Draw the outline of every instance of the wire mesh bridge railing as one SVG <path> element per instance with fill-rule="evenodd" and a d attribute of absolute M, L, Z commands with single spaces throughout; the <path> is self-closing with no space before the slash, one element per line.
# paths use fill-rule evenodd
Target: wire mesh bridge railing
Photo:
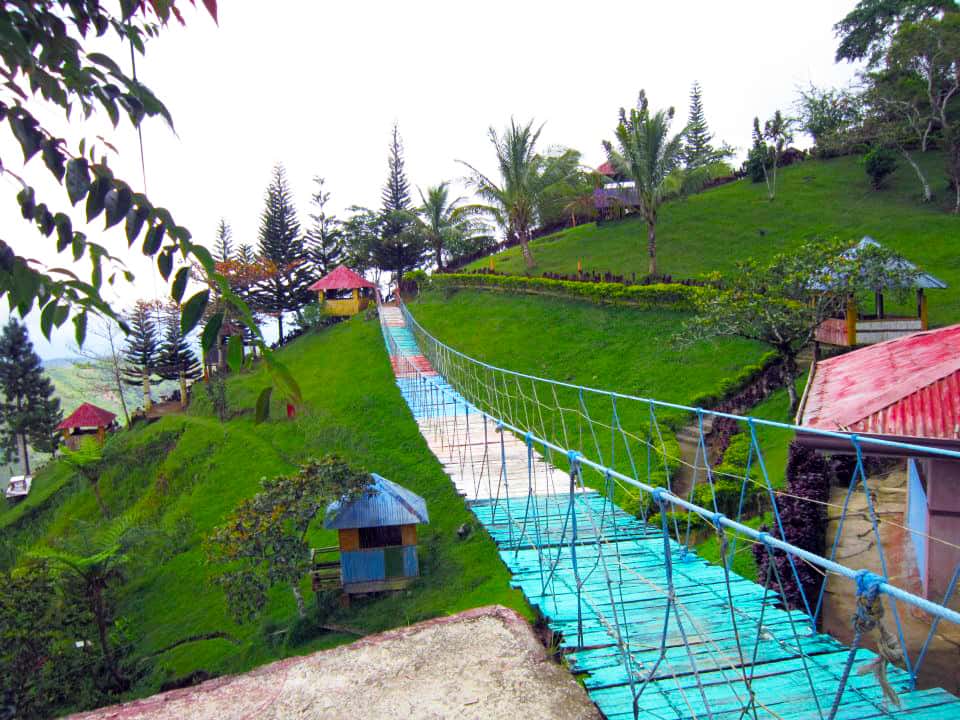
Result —
<path fill-rule="evenodd" d="M 951 607 L 960 569 L 959 563 L 940 602 L 933 602 L 893 582 L 876 505 L 877 489 L 866 459 L 873 447 L 908 456 L 929 452 L 960 461 L 960 454 L 855 435 L 809 430 L 782 423 L 702 410 L 513 372 L 471 358 L 432 337 L 404 307 L 379 308 L 385 343 L 402 393 L 429 444 L 457 488 L 496 542 L 517 586 L 548 620 L 573 671 L 582 674 L 591 697 L 608 718 L 798 718 L 960 717 L 960 701 L 941 688 L 917 689 L 931 683 L 921 674 L 945 628 L 960 629 L 960 613 Z M 824 502 L 820 512 L 834 512 L 834 538 L 822 555 L 789 543 L 785 526 L 793 520 L 784 508 L 788 494 L 771 459 L 770 442 L 783 445 L 795 432 L 814 432 L 847 442 L 852 467 L 840 502 Z M 742 469 L 712 463 L 707 428 L 719 419 L 735 423 L 749 442 Z M 868 567 L 850 568 L 842 562 L 844 528 L 856 506 L 859 497 L 875 555 Z M 744 551 L 760 557 L 758 583 L 744 578 L 732 569 Z M 674 430 L 686 424 L 696 429 L 693 458 L 685 458 L 674 438 Z M 693 549 L 695 539 L 715 537 L 718 563 L 705 562 Z M 821 630 L 839 618 L 849 626 L 844 643 Z M 917 616 L 922 615 L 923 637 L 917 637 Z M 769 527 L 754 527 L 762 516 Z"/>

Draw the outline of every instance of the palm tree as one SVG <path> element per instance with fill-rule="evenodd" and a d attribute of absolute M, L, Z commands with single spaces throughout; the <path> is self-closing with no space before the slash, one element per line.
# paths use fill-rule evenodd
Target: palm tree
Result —
<path fill-rule="evenodd" d="M 433 250 L 437 271 L 444 271 L 443 254 L 445 250 L 449 251 L 450 246 L 477 233 L 480 229 L 471 216 L 477 212 L 474 206 L 461 205 L 462 197 L 451 200 L 449 196 L 449 189 L 447 181 L 437 186 L 428 187 L 426 193 L 418 189 L 422 203 L 418 211 L 418 220 L 421 231 Z"/>
<path fill-rule="evenodd" d="M 699 188 L 718 171 L 715 164 L 688 171 L 682 170 L 685 130 L 671 136 L 670 128 L 674 115 L 674 109 L 661 110 L 651 115 L 645 93 L 641 89 L 637 108 L 631 109 L 629 115 L 621 108 L 619 123 L 615 131 L 616 148 L 608 141 L 603 142 L 609 161 L 619 172 L 633 180 L 638 197 L 639 212 L 646 221 L 649 263 L 648 272 L 652 276 L 657 273 L 656 252 L 656 227 L 659 208 L 667 198 Z"/>
<path fill-rule="evenodd" d="M 536 145 L 543 126 L 534 129 L 532 120 L 525 125 L 518 125 L 512 117 L 510 124 L 500 136 L 492 126 L 488 132 L 490 140 L 494 146 L 501 178 L 498 184 L 468 163 L 461 161 L 472 173 L 469 182 L 486 204 L 473 206 L 475 210 L 488 214 L 505 230 L 508 240 L 519 241 L 527 268 L 535 265 L 529 245 L 532 230 L 538 221 L 538 207 L 545 189 L 567 180 L 578 167 L 579 153 L 570 149 L 557 156 L 543 156 L 536 153 Z"/>

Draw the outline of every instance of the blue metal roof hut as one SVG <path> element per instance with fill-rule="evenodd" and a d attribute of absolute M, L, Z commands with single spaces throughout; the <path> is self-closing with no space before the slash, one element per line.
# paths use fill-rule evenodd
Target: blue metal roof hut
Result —
<path fill-rule="evenodd" d="M 338 530 L 341 562 L 341 580 L 345 594 L 353 594 L 402 589 L 419 575 L 416 525 L 429 522 L 425 500 L 407 489 L 376 474 L 371 474 L 371 481 L 358 498 L 330 503 L 326 511 L 324 527 Z"/>

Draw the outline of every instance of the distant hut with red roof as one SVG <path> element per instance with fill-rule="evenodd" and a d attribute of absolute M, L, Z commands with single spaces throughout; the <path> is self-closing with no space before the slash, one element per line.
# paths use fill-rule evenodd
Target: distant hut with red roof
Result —
<path fill-rule="evenodd" d="M 56 429 L 61 432 L 65 446 L 74 450 L 78 448 L 83 436 L 90 435 L 96 436 L 99 443 L 103 445 L 107 431 L 112 431 L 116 425 L 116 415 L 92 404 L 85 402 L 59 424 Z"/>
<path fill-rule="evenodd" d="M 368 306 L 372 302 L 376 302 L 376 286 L 345 266 L 341 265 L 309 287 L 310 290 L 318 293 L 318 299 L 321 305 L 329 315 L 340 317 L 347 317 L 357 314 Z"/>

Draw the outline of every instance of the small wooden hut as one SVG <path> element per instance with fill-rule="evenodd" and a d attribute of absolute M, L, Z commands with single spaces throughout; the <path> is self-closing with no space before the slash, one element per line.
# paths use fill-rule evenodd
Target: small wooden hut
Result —
<path fill-rule="evenodd" d="M 402 589 L 419 575 L 416 525 L 429 522 L 425 500 L 412 492 L 376 474 L 371 474 L 371 481 L 358 498 L 332 502 L 327 508 L 324 527 L 339 530 L 341 581 L 344 592 L 349 595 Z"/>
<path fill-rule="evenodd" d="M 826 344 L 847 347 L 883 342 L 928 329 L 927 298 L 924 291 L 928 289 L 946 289 L 948 284 L 927 273 L 916 271 L 916 266 L 904 259 L 894 260 L 897 268 L 916 272 L 914 284 L 916 296 L 916 313 L 912 316 L 897 316 L 886 312 L 884 301 L 884 287 L 874 287 L 874 313 L 869 313 L 867 308 L 859 308 L 855 297 L 848 297 L 843 315 L 823 321 L 817 329 L 815 336 L 816 341 Z M 867 235 L 847 253 L 853 258 L 881 245 Z"/>
<path fill-rule="evenodd" d="M 348 317 L 356 314 L 365 309 L 372 302 L 376 302 L 376 285 L 341 264 L 331 272 L 310 286 L 308 290 L 318 292 L 318 301 L 328 314 L 340 317 Z"/>
<path fill-rule="evenodd" d="M 99 444 L 103 444 L 107 432 L 116 429 L 116 415 L 92 404 L 85 402 L 59 424 L 56 429 L 61 432 L 64 444 L 72 450 L 77 450 L 83 436 L 91 435 L 96 437 Z"/>

